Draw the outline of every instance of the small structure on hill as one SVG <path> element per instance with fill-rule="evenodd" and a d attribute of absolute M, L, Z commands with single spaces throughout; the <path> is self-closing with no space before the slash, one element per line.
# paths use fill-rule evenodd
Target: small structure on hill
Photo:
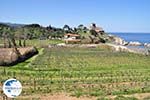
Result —
<path fill-rule="evenodd" d="M 96 26 L 96 24 L 94 23 L 92 23 L 89 28 L 89 30 L 90 36 L 89 34 L 90 43 L 95 43 L 96 44 L 101 43 L 105 43 L 106 41 L 106 37 L 107 33 L 106 35 L 103 29 L 103 28 Z"/>
<path fill-rule="evenodd" d="M 64 39 L 65 43 L 77 43 L 81 42 L 80 35 L 78 34 L 68 33 L 64 35 Z"/>
<path fill-rule="evenodd" d="M 102 33 L 100 34 L 104 33 L 104 31 L 102 27 L 97 27 L 95 23 L 93 23 L 91 24 L 89 29 L 92 30 L 94 30 L 98 33 Z"/>

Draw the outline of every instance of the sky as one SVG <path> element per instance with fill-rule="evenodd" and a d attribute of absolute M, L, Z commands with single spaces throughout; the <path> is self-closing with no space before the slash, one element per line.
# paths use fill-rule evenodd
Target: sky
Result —
<path fill-rule="evenodd" d="M 110 32 L 150 32 L 150 0 L 0 0 L 0 22 L 4 22 L 19 23 L 26 24 L 37 23 L 43 26 L 51 25 L 57 27 L 63 27 L 64 24 L 67 24 L 72 27 L 78 26 L 79 24 L 83 24 L 88 27 L 91 23 L 95 23 L 99 26 L 103 27 L 105 31 Z"/>

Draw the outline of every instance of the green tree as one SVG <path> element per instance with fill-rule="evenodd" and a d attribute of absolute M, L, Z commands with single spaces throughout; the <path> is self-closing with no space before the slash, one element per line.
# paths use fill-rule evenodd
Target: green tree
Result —
<path fill-rule="evenodd" d="M 9 48 L 11 47 L 10 35 L 11 29 L 12 28 L 6 27 L 4 27 L 3 30 L 3 34 L 2 34 L 4 42 L 4 48 L 7 48 L 7 43 Z"/>
<path fill-rule="evenodd" d="M 90 34 L 96 37 L 98 35 L 96 31 L 94 30 L 90 30 Z"/>
<path fill-rule="evenodd" d="M 22 41 L 22 36 L 24 32 L 23 33 L 23 28 L 19 28 L 15 29 L 15 37 L 17 37 L 17 38 L 19 42 L 18 42 L 20 47 L 22 47 L 22 43 L 21 39 Z"/>
<path fill-rule="evenodd" d="M 66 33 L 72 33 L 72 30 L 69 25 L 64 25 L 63 27 L 63 31 Z"/>
<path fill-rule="evenodd" d="M 83 28 L 84 30 L 84 26 L 85 25 L 82 24 L 78 25 L 78 29 L 82 30 Z"/>

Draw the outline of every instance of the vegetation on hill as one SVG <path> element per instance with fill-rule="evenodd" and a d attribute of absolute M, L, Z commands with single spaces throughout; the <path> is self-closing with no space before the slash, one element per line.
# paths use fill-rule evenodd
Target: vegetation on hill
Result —
<path fill-rule="evenodd" d="M 3 39 L 4 43 L 4 47 L 10 47 L 8 48 L 15 46 L 25 47 L 26 45 L 26 40 L 30 40 L 37 39 L 41 40 L 54 39 L 62 39 L 64 36 L 64 34 L 69 33 L 76 34 L 80 34 L 80 37 L 83 41 L 83 43 L 97 43 L 101 42 L 104 43 L 108 40 L 104 38 L 107 34 L 102 30 L 97 31 L 98 29 L 99 28 L 95 26 L 91 26 L 94 27 L 90 29 L 85 26 L 81 24 L 77 27 L 72 28 L 68 25 L 64 25 L 63 28 L 59 28 L 53 27 L 50 25 L 46 27 L 44 27 L 38 24 L 34 24 L 22 25 L 19 27 L 15 27 L 9 26 L 9 24 L 0 23 L 0 38 Z"/>

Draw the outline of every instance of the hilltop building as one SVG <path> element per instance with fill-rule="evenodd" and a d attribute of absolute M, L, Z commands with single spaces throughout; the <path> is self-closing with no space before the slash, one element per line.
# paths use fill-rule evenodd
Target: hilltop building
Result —
<path fill-rule="evenodd" d="M 78 34 L 68 33 L 64 35 L 64 39 L 65 43 L 77 43 L 81 42 L 80 35 Z"/>
<path fill-rule="evenodd" d="M 94 30 L 98 33 L 104 33 L 104 31 L 102 27 L 97 27 L 95 23 L 93 23 L 91 24 L 89 29 L 92 30 Z"/>

